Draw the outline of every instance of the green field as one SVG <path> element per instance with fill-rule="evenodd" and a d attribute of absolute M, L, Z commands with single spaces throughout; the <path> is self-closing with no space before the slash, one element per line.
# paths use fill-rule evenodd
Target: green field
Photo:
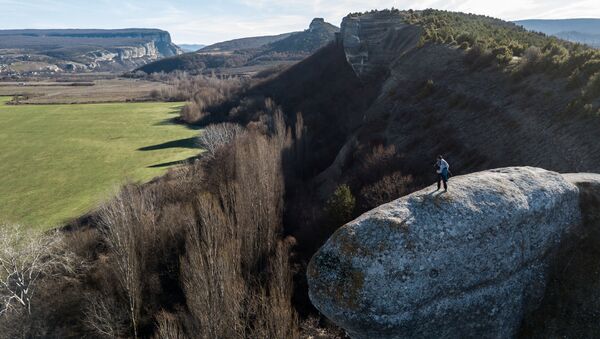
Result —
<path fill-rule="evenodd" d="M 43 230 L 56 226 L 91 209 L 114 193 L 119 185 L 127 181 L 146 181 L 163 173 L 170 165 L 198 154 L 193 137 L 199 132 L 169 122 L 179 111 L 180 104 L 166 103 L 140 103 L 10 106 L 5 104 L 10 98 L 0 96 L 0 223 L 10 223 Z"/>

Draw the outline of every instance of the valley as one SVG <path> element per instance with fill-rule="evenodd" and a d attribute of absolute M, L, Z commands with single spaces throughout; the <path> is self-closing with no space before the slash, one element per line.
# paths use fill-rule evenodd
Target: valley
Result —
<path fill-rule="evenodd" d="M 432 9 L 408 10 L 390 9 L 351 12 L 343 17 L 339 28 L 318 17 L 304 30 L 223 41 L 209 46 L 184 46 L 192 51 L 181 53 L 166 31 L 152 29 L 0 31 L 0 63 L 5 74 L 0 88 L 0 269 L 0 338 L 198 338 L 267 339 L 542 338 L 600 338 L 600 138 L 600 51 L 589 44 L 561 39 L 566 31 L 583 32 L 582 20 L 559 22 L 509 22 L 492 16 Z M 182 34 L 208 23 L 199 19 L 173 26 Z M 184 12 L 168 9 L 160 19 L 179 18 Z M 274 5 L 260 4 L 261 22 Z M 305 16 L 275 18 L 303 21 Z M 544 33 L 522 27 L 534 24 Z M 184 41 L 204 41 L 189 35 Z"/>
<path fill-rule="evenodd" d="M 0 96 L 10 96 L 12 101 L 22 104 L 71 104 L 139 101 L 155 101 L 155 96 L 162 91 L 167 91 L 173 87 L 160 82 L 137 79 L 118 78 L 113 74 L 97 75 L 83 76 L 64 77 L 61 82 L 51 79 L 37 79 L 25 81 L 0 81 Z"/>
<path fill-rule="evenodd" d="M 147 181 L 164 173 L 169 167 L 198 154 L 193 139 L 199 132 L 171 122 L 181 105 L 177 103 L 138 103 L 51 105 L 5 105 L 11 97 L 0 97 L 0 171 L 3 175 L 0 185 L 0 212 L 2 224 L 18 224 L 23 227 L 42 231 L 58 226 L 92 209 L 112 195 L 117 187 L 127 181 Z"/>

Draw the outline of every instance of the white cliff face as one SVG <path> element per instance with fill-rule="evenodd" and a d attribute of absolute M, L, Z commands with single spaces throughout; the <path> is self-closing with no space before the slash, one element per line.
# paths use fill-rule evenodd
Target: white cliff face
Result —
<path fill-rule="evenodd" d="M 40 32 L 33 30 L 22 37 L 18 36 L 13 39 L 41 39 L 44 34 L 51 34 L 49 39 L 60 39 L 56 44 L 64 44 L 64 48 L 61 54 L 56 54 L 52 51 L 46 51 L 41 46 L 39 50 L 11 49 L 4 55 L 6 64 L 0 70 L 0 74 L 19 74 L 19 72 L 11 71 L 10 64 L 20 62 L 27 61 L 30 55 L 34 55 L 39 59 L 52 64 L 50 68 L 38 71 L 45 72 L 75 72 L 99 70 L 104 71 L 128 71 L 162 58 L 184 53 L 180 48 L 172 43 L 169 33 L 164 31 L 139 29 L 141 30 L 53 30 Z"/>
<path fill-rule="evenodd" d="M 387 69 L 395 58 L 399 57 L 404 53 L 417 46 L 421 33 L 421 28 L 406 24 L 399 14 L 370 13 L 358 16 L 349 16 L 344 18 L 341 27 L 341 35 L 348 63 L 352 66 L 357 75 L 361 77 L 367 76 L 373 72 L 382 69 Z"/>
<path fill-rule="evenodd" d="M 580 189 L 559 174 L 532 167 L 522 167 L 493 170 L 452 178 L 449 193 L 436 192 L 433 186 L 372 210 L 338 230 L 312 259 L 308 270 L 309 292 L 312 302 L 323 314 L 348 331 L 352 338 L 421 338 L 425 337 L 456 338 L 466 337 L 501 338 L 514 336 L 525 313 L 538 305 L 544 291 L 549 254 L 557 247 L 563 234 L 581 223 Z"/>
<path fill-rule="evenodd" d="M 165 57 L 176 55 L 183 53 L 179 48 L 170 42 L 170 38 L 166 38 L 161 35 L 156 35 L 156 39 L 139 45 L 115 47 L 110 49 L 102 49 L 87 53 L 79 57 L 79 59 L 85 60 L 88 68 L 93 69 L 110 67 L 111 64 L 117 63 L 127 67 L 128 65 L 137 66 L 145 64 L 159 59 Z"/>

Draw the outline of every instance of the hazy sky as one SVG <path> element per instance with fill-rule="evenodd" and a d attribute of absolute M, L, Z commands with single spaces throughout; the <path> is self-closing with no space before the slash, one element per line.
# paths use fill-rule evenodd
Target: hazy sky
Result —
<path fill-rule="evenodd" d="M 71 0 L 0 0 L 0 29 L 32 28 L 160 28 L 169 31 L 176 43 L 211 43 L 241 37 L 274 34 L 305 29 L 313 17 L 324 17 L 327 21 L 339 25 L 343 16 L 350 12 L 396 7 L 402 9 L 436 8 L 483 14 L 510 20 L 533 18 L 600 18 L 600 0 L 419 0 L 243 0 L 179 0 L 169 1 L 147 0 L 95 0 L 91 1 Z"/>

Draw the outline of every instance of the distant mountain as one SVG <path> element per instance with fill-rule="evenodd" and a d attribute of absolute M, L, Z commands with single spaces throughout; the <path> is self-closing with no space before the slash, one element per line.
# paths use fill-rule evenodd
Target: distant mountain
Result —
<path fill-rule="evenodd" d="M 208 46 L 204 47 L 200 52 L 221 52 L 241 50 L 250 49 L 255 49 L 274 42 L 284 39 L 295 33 L 286 33 L 281 35 L 266 36 L 252 37 L 236 39 L 218 43 Z"/>
<path fill-rule="evenodd" d="M 540 32 L 550 35 L 553 35 L 562 39 L 574 42 L 583 43 L 596 47 L 600 47 L 600 19 L 568 19 L 546 20 L 536 19 L 534 20 L 525 20 L 515 21 L 516 24 L 520 25 L 529 30 Z"/>
<path fill-rule="evenodd" d="M 199 50 L 205 47 L 207 45 L 197 44 L 178 44 L 179 47 L 185 52 L 194 52 Z"/>
<path fill-rule="evenodd" d="M 161 60 L 142 66 L 138 70 L 147 73 L 170 72 L 179 70 L 198 73 L 212 71 L 221 72 L 228 69 L 229 74 L 234 69 L 233 73 L 253 73 L 272 66 L 296 62 L 303 59 L 334 40 L 339 28 L 326 22 L 320 18 L 315 18 L 306 31 L 289 33 L 272 36 L 245 38 L 228 41 L 208 46 L 194 53 L 189 53 Z"/>
<path fill-rule="evenodd" d="M 165 57 L 174 56 L 184 52 L 172 42 L 169 32 L 156 29 L 125 29 L 109 30 L 87 29 L 64 29 L 62 30 L 0 30 L 0 75 L 19 75 L 87 71 L 126 71 Z"/>

